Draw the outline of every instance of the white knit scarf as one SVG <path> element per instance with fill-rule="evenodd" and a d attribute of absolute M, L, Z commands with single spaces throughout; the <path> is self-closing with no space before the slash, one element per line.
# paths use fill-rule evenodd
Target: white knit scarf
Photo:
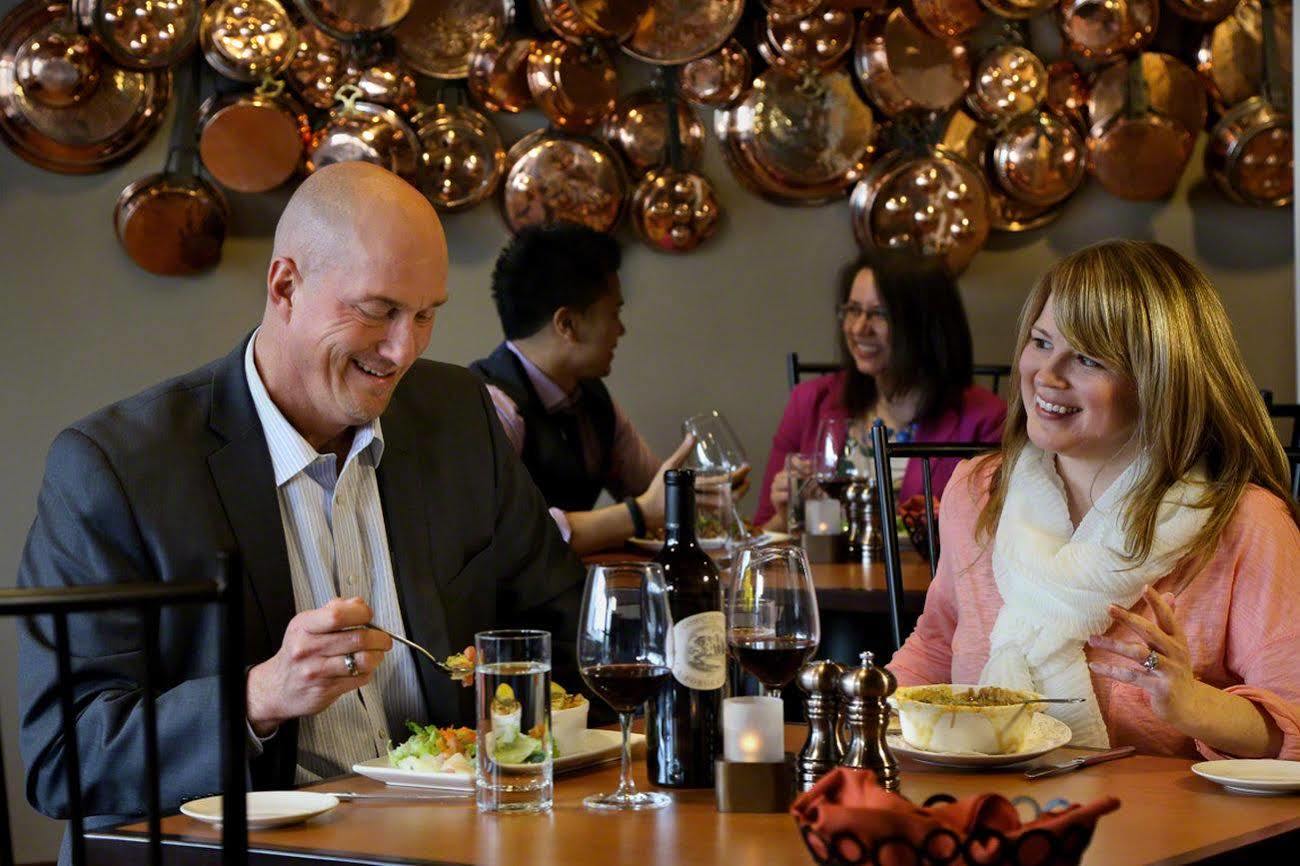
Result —
<path fill-rule="evenodd" d="M 1055 469 L 1054 456 L 1027 443 L 1014 466 L 994 541 L 992 560 L 993 575 L 1004 603 L 990 634 L 990 655 L 979 682 L 1032 691 L 1051 697 L 1087 697 L 1085 704 L 1049 705 L 1046 711 L 1071 726 L 1074 746 L 1108 748 L 1109 737 L 1100 713 L 1083 649 L 1088 636 L 1107 631 L 1112 623 L 1106 607 L 1112 603 L 1127 609 L 1137 601 L 1143 586 L 1168 574 L 1209 517 L 1208 509 L 1186 507 L 1203 493 L 1204 473 L 1196 470 L 1169 488 L 1159 509 L 1150 557 L 1136 569 L 1125 562 L 1124 507 L 1130 491 L 1145 469 L 1146 459 L 1139 456 L 1100 497 L 1075 529 L 1071 524 L 1063 484 Z"/>

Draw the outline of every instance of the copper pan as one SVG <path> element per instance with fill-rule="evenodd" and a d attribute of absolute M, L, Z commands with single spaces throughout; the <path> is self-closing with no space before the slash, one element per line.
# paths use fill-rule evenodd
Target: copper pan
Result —
<path fill-rule="evenodd" d="M 284 77 L 295 92 L 308 106 L 320 110 L 327 110 L 334 104 L 334 95 L 338 88 L 348 82 L 350 71 L 348 46 L 311 24 L 304 24 L 298 28 L 296 49 Z"/>
<path fill-rule="evenodd" d="M 373 37 L 390 31 L 397 26 L 410 11 L 413 0 L 295 0 L 296 4 L 308 21 L 326 33 L 338 39 L 352 39 L 360 37 Z"/>
<path fill-rule="evenodd" d="M 1223 19 L 1231 13 L 1240 0 L 1165 0 L 1167 8 L 1176 15 L 1198 23 L 1204 24 L 1217 22 Z"/>
<path fill-rule="evenodd" d="M 887 15 L 868 18 L 858 29 L 854 50 L 854 68 L 858 81 L 875 106 L 887 115 L 894 116 L 911 109 L 944 110 L 954 105 L 962 98 L 971 82 L 971 66 L 966 47 L 961 43 L 935 37 L 921 28 L 900 7 Z"/>
<path fill-rule="evenodd" d="M 1047 98 L 1048 74 L 1043 62 L 1028 48 L 1012 44 L 1001 44 L 988 51 L 981 59 L 975 70 L 974 80 L 967 98 L 967 103 L 976 116 L 989 123 L 1002 122 L 1034 111 Z"/>
<path fill-rule="evenodd" d="M 984 21 L 987 13 L 977 0 L 913 0 L 913 10 L 918 23 L 933 35 L 941 38 L 958 39 L 970 33 Z"/>
<path fill-rule="evenodd" d="M 263 78 L 280 76 L 291 62 L 298 47 L 296 29 L 283 6 L 276 0 L 216 0 L 204 12 L 201 28 L 201 39 L 204 56 L 213 68 L 226 77 L 245 82 L 260 82 Z"/>
<path fill-rule="evenodd" d="M 126 68 L 139 69 L 160 69 L 174 65 L 186 55 L 197 41 L 202 13 L 202 0 L 90 0 L 96 38 L 114 62 Z"/>
<path fill-rule="evenodd" d="M 689 102 L 702 107 L 722 107 L 734 103 L 748 89 L 751 79 L 751 66 L 749 54 L 738 40 L 731 39 L 715 52 L 684 64 L 679 72 L 679 94 Z"/>
<path fill-rule="evenodd" d="M 988 11 L 999 17 L 1014 20 L 1022 20 L 1032 18 L 1049 9 L 1056 4 L 1059 0 L 979 0 Z"/>
<path fill-rule="evenodd" d="M 468 88 L 471 94 L 485 110 L 517 113 L 532 105 L 533 101 L 528 85 L 527 73 L 528 57 L 537 44 L 535 40 L 527 38 L 513 38 L 497 39 L 488 34 L 469 56 Z"/>
<path fill-rule="evenodd" d="M 940 147 L 924 154 L 909 153 L 904 149 L 892 150 L 876 162 L 850 195 L 850 212 L 855 235 L 864 250 L 883 249 L 905 251 L 925 258 L 938 259 L 954 275 L 964 270 L 986 241 L 990 230 L 988 189 L 981 171 L 967 160 Z"/>
<path fill-rule="evenodd" d="M 1159 0 L 1062 0 L 1058 10 L 1061 31 L 1067 48 L 1080 56 L 1091 59 L 1104 59 L 1139 50 L 1152 41 L 1159 18 Z"/>
<path fill-rule="evenodd" d="M 744 11 L 744 0 L 651 0 L 649 7 L 641 17 L 633 34 L 623 45 L 623 50 L 639 60 L 658 65 L 678 65 L 710 54 L 723 45 L 735 30 Z"/>
<path fill-rule="evenodd" d="M 1044 108 L 1071 122 L 1080 134 L 1086 134 L 1088 125 L 1086 116 L 1089 87 L 1081 72 L 1075 64 L 1067 60 L 1060 60 L 1047 67 L 1048 77 L 1048 85 Z"/>
<path fill-rule="evenodd" d="M 529 89 L 538 107 L 560 130 L 583 133 L 592 129 L 615 108 L 618 90 L 617 78 L 612 59 L 602 45 L 592 39 L 581 45 L 562 40 L 538 42 L 529 55 L 527 75 Z"/>
<path fill-rule="evenodd" d="M 420 182 L 420 146 L 417 134 L 394 109 L 361 100 L 362 91 L 354 85 L 345 85 L 338 90 L 339 106 L 332 110 L 323 125 L 316 130 L 312 138 L 307 164 L 308 172 L 336 162 L 360 161 L 374 164 L 393 172 L 418 187 Z"/>
<path fill-rule="evenodd" d="M 1094 114 L 1093 128 L 1088 141 L 1090 173 L 1113 195 L 1130 200 L 1153 200 L 1167 197 L 1175 190 L 1192 152 L 1195 138 L 1183 123 L 1154 109 L 1148 95 L 1147 77 L 1144 72 L 1145 63 L 1129 63 L 1124 67 L 1125 97 L 1122 112 L 1100 124 Z"/>
<path fill-rule="evenodd" d="M 636 186 L 630 204 L 631 221 L 638 236 L 652 248 L 667 252 L 682 253 L 692 251 L 717 233 L 722 211 L 712 184 L 702 175 L 696 172 L 672 168 L 661 168 L 650 171 Z"/>
<path fill-rule="evenodd" d="M 1203 38 L 1197 53 L 1198 70 L 1206 82 L 1210 97 L 1221 111 L 1262 93 L 1262 18 L 1260 0 L 1240 0 L 1230 15 L 1213 27 Z M 1290 3 L 1274 5 L 1274 33 L 1280 74 L 1284 80 L 1290 81 L 1292 70 L 1292 8 Z"/>
<path fill-rule="evenodd" d="M 412 0 L 411 9 L 393 32 L 399 59 L 417 73 L 439 79 L 466 78 L 469 70 L 469 57 L 485 36 L 502 39 L 513 17 L 514 4 L 509 0 Z"/>
<path fill-rule="evenodd" d="M 437 104 L 420 112 L 411 120 L 421 144 L 422 174 L 422 191 L 438 209 L 450 212 L 465 210 L 479 204 L 496 192 L 505 171 L 506 153 L 499 133 L 489 118 L 467 106 Z"/>
<path fill-rule="evenodd" d="M 521 139 L 508 151 L 506 180 L 502 186 L 501 211 L 510 230 L 515 233 L 525 227 L 563 221 L 578 223 L 603 232 L 613 231 L 622 213 L 627 190 L 627 181 L 618 160 L 606 146 L 592 138 L 566 135 L 545 130 L 537 130 Z"/>
<path fill-rule="evenodd" d="M 1086 175 L 1086 149 L 1083 139 L 1070 123 L 1048 112 L 1036 112 L 1016 118 L 998 131 L 989 159 L 990 170 L 1001 190 L 1020 203 L 1036 207 L 1050 207 L 1064 201 L 1078 189 Z"/>
<path fill-rule="evenodd" d="M 1154 112 L 1179 123 L 1194 138 L 1206 126 L 1207 106 L 1204 88 L 1194 72 L 1179 60 L 1168 54 L 1150 52 L 1140 55 L 1147 102 Z M 1120 60 L 1100 70 L 1093 83 L 1087 102 L 1090 132 L 1098 136 L 1112 120 L 1122 113 L 1131 88 L 1128 75 L 1132 61 Z"/>
<path fill-rule="evenodd" d="M 623 158 L 633 177 L 640 177 L 651 169 L 669 166 L 669 153 L 668 106 L 659 94 L 648 90 L 632 94 L 620 100 L 614 112 L 606 116 L 599 126 L 599 137 Z M 704 127 L 689 107 L 679 102 L 677 106 L 681 151 L 681 163 L 675 167 L 689 171 L 698 169 L 703 157 L 704 141 Z"/>
<path fill-rule="evenodd" d="M 286 182 L 301 169 L 311 136 L 311 127 L 305 109 L 284 91 L 283 82 L 267 81 L 253 92 L 212 96 L 206 101 L 199 112 L 199 156 L 208 173 L 224 187 L 246 193 L 266 192 Z"/>
<path fill-rule="evenodd" d="M 807 69 L 829 70 L 837 66 L 853 46 L 856 21 L 851 13 L 843 10 L 822 9 L 804 17 L 782 20 L 769 13 L 763 37 L 758 46 L 759 52 L 769 65 L 799 76 Z"/>
<path fill-rule="evenodd" d="M 165 70 L 134 71 L 116 67 L 71 27 L 67 4 L 29 0 L 14 7 L 0 21 L 0 138 L 25 160 L 41 168 L 61 173 L 80 174 L 102 171 L 134 155 L 149 141 L 162 121 L 170 90 L 170 74 Z"/>

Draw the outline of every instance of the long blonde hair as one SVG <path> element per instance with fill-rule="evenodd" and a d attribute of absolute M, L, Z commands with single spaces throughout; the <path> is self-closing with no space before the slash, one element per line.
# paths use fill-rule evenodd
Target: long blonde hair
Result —
<path fill-rule="evenodd" d="M 1205 526 L 1189 545 L 1188 558 L 1204 562 L 1217 544 L 1248 484 L 1257 484 L 1288 504 L 1294 521 L 1298 513 L 1289 493 L 1287 460 L 1264 403 L 1246 369 L 1219 296 L 1204 274 L 1177 252 L 1159 243 L 1113 240 L 1089 246 L 1055 263 L 1037 283 L 1022 309 L 1014 358 L 1017 362 L 1050 295 L 1057 329 L 1078 352 L 1093 357 L 1135 384 L 1140 411 L 1135 436 L 1140 452 L 1148 458 L 1146 471 L 1138 478 L 1125 508 L 1126 559 L 1135 566 L 1150 556 L 1158 511 L 1167 489 L 1203 461 L 1208 478 L 1206 494 L 1193 506 L 1212 510 Z M 988 463 L 990 496 L 977 521 L 977 534 L 991 539 L 1007 496 L 1011 471 L 1028 441 L 1026 410 L 1018 387 L 1013 389 L 998 464 Z"/>

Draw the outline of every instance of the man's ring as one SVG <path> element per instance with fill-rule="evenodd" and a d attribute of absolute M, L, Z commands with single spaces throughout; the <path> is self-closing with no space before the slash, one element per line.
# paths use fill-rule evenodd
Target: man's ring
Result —
<path fill-rule="evenodd" d="M 1153 649 L 1141 663 L 1148 673 L 1154 673 L 1157 669 L 1159 665 L 1159 656 Z"/>
<path fill-rule="evenodd" d="M 360 673 L 355 660 L 354 654 L 350 652 L 343 655 L 343 660 L 350 677 L 357 677 Z"/>

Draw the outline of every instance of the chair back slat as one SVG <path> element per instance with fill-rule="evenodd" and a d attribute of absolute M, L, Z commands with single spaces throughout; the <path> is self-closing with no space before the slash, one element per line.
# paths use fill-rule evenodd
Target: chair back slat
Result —
<path fill-rule="evenodd" d="M 3 749 L 0 749 L 0 866 L 14 866 L 15 862 L 13 852 L 11 826 L 9 815 L 7 793 L 7 786 L 4 782 L 5 778 L 3 756 Z"/>
<path fill-rule="evenodd" d="M 843 364 L 824 362 L 801 362 L 797 352 L 787 353 L 786 365 L 788 385 L 791 390 L 798 384 L 804 375 L 833 373 L 842 369 Z M 1012 368 L 1008 365 L 992 364 L 975 364 L 972 369 L 973 376 L 978 379 L 987 377 L 990 383 L 990 391 L 999 395 L 1003 380 L 1009 380 Z"/>
<path fill-rule="evenodd" d="M 71 833 L 71 861 L 74 866 L 81 866 L 85 863 L 84 824 L 78 738 L 71 666 L 71 654 L 66 611 L 56 611 L 54 615 L 54 623 L 58 676 L 58 692 L 61 714 L 64 764 L 68 788 L 68 817 Z"/>
<path fill-rule="evenodd" d="M 247 715 L 244 664 L 244 634 L 242 573 L 237 555 L 222 552 L 217 558 L 217 586 L 222 599 L 225 617 L 222 632 L 222 672 L 221 676 L 223 743 L 223 790 L 227 792 L 247 790 L 245 760 Z M 246 798 L 242 796 L 224 796 L 223 800 L 222 857 L 223 866 L 243 866 L 247 861 L 247 829 Z"/>
<path fill-rule="evenodd" d="M 161 807 L 156 698 L 161 680 L 158 661 L 158 650 L 159 608 L 153 604 L 145 604 L 140 607 L 145 656 L 143 713 L 145 748 L 146 799 L 149 840 L 149 866 L 161 866 Z"/>

